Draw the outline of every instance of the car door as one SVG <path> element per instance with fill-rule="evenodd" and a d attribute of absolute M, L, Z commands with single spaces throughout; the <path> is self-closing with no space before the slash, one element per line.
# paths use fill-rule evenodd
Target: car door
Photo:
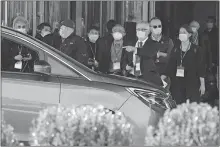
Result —
<path fill-rule="evenodd" d="M 129 98 L 130 94 L 126 91 L 124 87 L 119 86 L 105 83 L 92 81 L 78 72 L 77 72 L 72 69 L 68 68 L 68 66 L 65 66 L 65 63 L 62 63 L 61 60 L 57 60 L 56 58 L 51 55 L 46 55 L 47 61 L 51 66 L 52 68 L 52 74 L 54 74 L 58 76 L 61 83 L 60 103 L 65 106 L 77 106 L 85 104 L 101 104 L 112 110 L 117 109 Z"/>
<path fill-rule="evenodd" d="M 44 108 L 51 105 L 55 105 L 59 103 L 60 88 L 60 84 L 59 80 L 57 76 L 51 75 L 47 75 L 36 73 L 28 73 L 9 71 L 6 70 L 1 72 L 2 76 L 1 78 L 2 84 L 2 109 L 4 114 L 4 118 L 6 122 L 14 127 L 14 130 L 17 135 L 19 140 L 28 141 L 29 130 L 32 125 L 32 120 L 37 117 L 39 111 Z M 17 35 L 12 36 L 8 35 L 2 35 L 3 38 L 18 44 L 21 44 L 27 47 L 31 50 L 36 51 L 38 56 L 40 60 L 44 60 L 44 52 L 34 44 L 34 40 L 23 40 L 16 36 Z"/>

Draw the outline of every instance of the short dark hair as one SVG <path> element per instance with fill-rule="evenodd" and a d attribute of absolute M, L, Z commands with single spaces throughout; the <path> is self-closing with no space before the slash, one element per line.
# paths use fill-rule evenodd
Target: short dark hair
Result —
<path fill-rule="evenodd" d="M 99 27 L 98 27 L 94 25 L 93 24 L 90 28 L 89 26 L 88 33 L 92 30 L 94 30 L 99 31 Z"/>
<path fill-rule="evenodd" d="M 45 26 L 48 27 L 50 27 L 52 29 L 51 25 L 49 23 L 43 22 L 45 23 L 41 23 L 41 24 L 37 26 L 37 30 L 41 31 Z"/>
<path fill-rule="evenodd" d="M 112 32 L 112 28 L 116 25 L 116 21 L 114 20 L 110 20 L 107 22 L 107 26 L 108 32 Z"/>
<path fill-rule="evenodd" d="M 207 22 L 211 22 L 216 23 L 216 18 L 213 16 L 208 16 Z"/>
<path fill-rule="evenodd" d="M 182 28 L 186 29 L 187 32 L 191 34 L 193 34 L 192 28 L 187 24 L 182 25 L 180 28 Z"/>

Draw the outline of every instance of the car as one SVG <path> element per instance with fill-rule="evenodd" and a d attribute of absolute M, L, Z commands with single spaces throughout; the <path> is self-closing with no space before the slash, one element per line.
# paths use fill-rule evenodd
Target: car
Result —
<path fill-rule="evenodd" d="M 9 41 L 24 46 L 37 53 L 38 61 L 34 65 L 34 72 L 30 72 L 12 71 L 3 69 L 1 72 L 2 90 L 2 109 L 4 113 L 4 119 L 7 123 L 12 125 L 19 141 L 28 141 L 30 133 L 29 130 L 32 125 L 32 120 L 39 115 L 39 111 L 47 107 L 59 104 L 66 106 L 78 106 L 87 104 L 92 105 L 100 104 L 112 111 L 122 111 L 134 127 L 133 132 L 134 145 L 144 145 L 144 140 L 146 129 L 149 125 L 155 126 L 166 110 L 171 109 L 176 107 L 176 103 L 172 98 L 169 91 L 168 91 L 162 87 L 157 86 L 151 83 L 142 81 L 137 79 L 124 77 L 116 75 L 109 75 L 96 72 L 92 70 L 54 48 L 28 35 L 19 32 L 7 27 L 1 27 L 2 50 L 8 50 L 8 48 L 4 48 L 4 40 Z"/>

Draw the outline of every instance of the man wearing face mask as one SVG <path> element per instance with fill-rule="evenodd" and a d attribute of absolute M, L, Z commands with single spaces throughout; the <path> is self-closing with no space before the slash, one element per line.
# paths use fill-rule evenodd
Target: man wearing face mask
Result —
<path fill-rule="evenodd" d="M 171 39 L 168 37 L 163 35 L 162 32 L 162 23 L 160 19 L 156 17 L 155 17 L 150 20 L 151 31 L 151 39 L 157 42 L 158 44 L 158 50 L 159 50 L 157 54 L 156 65 L 158 69 L 160 75 L 163 75 L 165 71 L 165 68 L 167 64 L 172 50 L 174 46 L 172 39 Z M 165 80 L 170 83 L 170 80 L 168 79 Z"/>
<path fill-rule="evenodd" d="M 61 51 L 67 55 L 71 57 L 77 61 L 87 66 L 88 66 L 88 56 L 87 47 L 85 42 L 84 39 L 74 34 L 75 23 L 71 20 L 66 20 L 62 22 L 61 22 L 60 26 L 60 30 L 59 31 L 60 37 L 55 39 L 57 49 Z"/>
<path fill-rule="evenodd" d="M 112 32 L 113 40 L 110 42 L 107 41 L 101 42 L 101 40 L 98 48 L 100 49 L 99 54 L 100 59 L 102 56 L 102 60 L 99 61 L 100 68 L 99 68 L 101 72 L 108 73 L 118 74 L 122 74 L 121 71 L 122 67 L 121 64 L 122 52 L 123 42 L 124 44 L 123 38 L 125 35 L 125 28 L 118 24 L 112 28 Z"/>
<path fill-rule="evenodd" d="M 97 70 L 98 66 L 97 57 L 98 47 L 97 49 L 97 44 L 99 37 L 99 31 L 98 27 L 94 26 L 93 26 L 89 29 L 88 36 L 89 37 L 85 38 L 86 45 L 87 43 L 88 55 L 89 59 L 88 63 L 89 67 L 90 68 L 94 70 Z"/>
<path fill-rule="evenodd" d="M 132 71 L 129 73 L 134 74 L 134 76 L 143 78 L 145 81 L 154 83 L 155 84 L 161 86 L 163 86 L 158 70 L 156 66 L 155 61 L 157 57 L 157 54 L 159 50 L 158 43 L 150 38 L 149 36 L 150 32 L 150 27 L 149 23 L 143 21 L 138 23 L 137 22 L 136 30 L 136 34 L 138 39 L 135 45 L 136 46 L 125 46 L 127 52 L 132 52 L 132 58 L 133 68 L 129 62 L 128 63 L 126 67 L 126 69 Z"/>

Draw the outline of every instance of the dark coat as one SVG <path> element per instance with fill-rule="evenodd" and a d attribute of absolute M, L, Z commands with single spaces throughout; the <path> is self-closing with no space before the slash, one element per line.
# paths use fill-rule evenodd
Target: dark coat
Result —
<path fill-rule="evenodd" d="M 154 41 L 150 38 L 145 42 L 143 48 L 138 48 L 138 52 L 137 53 L 140 58 L 140 66 L 142 75 L 141 78 L 142 78 L 146 81 L 151 82 L 158 85 L 162 85 L 162 82 L 159 75 L 158 70 L 155 63 L 158 50 L 158 42 Z M 124 70 L 126 70 L 126 66 L 128 65 L 132 67 L 134 67 L 133 62 L 133 52 L 127 52 L 126 49 L 124 49 L 122 57 L 122 61 L 121 62 L 123 71 Z M 126 45 L 135 46 L 137 41 L 137 38 L 135 42 L 126 42 Z"/>
<path fill-rule="evenodd" d="M 16 71 L 29 72 L 33 72 L 34 70 L 34 62 L 37 60 L 39 60 L 37 53 L 31 50 L 24 46 L 23 46 L 11 41 L 3 39 L 2 44 L 2 59 L 3 65 L 2 69 L 8 71 Z M 22 61 L 22 70 L 15 69 L 14 66 L 17 61 L 17 60 L 14 59 L 15 56 L 19 55 L 19 50 L 21 50 L 21 53 L 22 57 L 26 57 L 30 56 L 27 54 L 31 54 L 32 58 L 31 60 L 27 61 Z"/>
<path fill-rule="evenodd" d="M 99 63 L 99 68 L 98 70 L 103 73 L 109 73 L 111 65 L 111 47 L 114 40 L 112 35 L 110 34 L 101 38 L 100 39 L 98 42 L 98 48 L 97 59 Z M 120 64 L 121 70 L 122 72 L 122 64 Z M 125 43 L 125 41 L 123 41 L 123 46 Z M 122 52 L 122 56 L 123 55 L 123 53 L 124 49 Z M 124 57 L 121 57 L 121 58 L 122 59 Z"/>
<path fill-rule="evenodd" d="M 88 52 L 87 46 L 83 38 L 82 38 L 78 36 L 73 33 L 62 42 L 62 38 L 57 36 L 54 40 L 53 46 L 55 47 L 62 52 L 71 57 L 77 61 L 87 66 L 88 64 Z"/>
<path fill-rule="evenodd" d="M 219 60 L 219 33 L 218 35 L 219 31 L 217 27 L 214 27 L 210 32 L 207 30 L 204 31 L 205 34 L 207 34 L 210 42 L 212 57 L 212 63 L 217 64 L 218 66 Z"/>
<path fill-rule="evenodd" d="M 191 44 L 191 46 L 189 50 L 186 54 L 183 60 L 183 65 L 185 69 L 184 72 L 185 77 L 178 77 L 176 76 L 177 68 L 180 64 L 181 55 L 180 44 L 181 43 L 177 43 L 172 51 L 169 62 L 168 62 L 166 70 L 166 75 L 170 77 L 171 81 L 171 85 L 170 90 L 173 97 L 176 101 L 178 105 L 179 104 L 186 102 L 186 99 L 190 99 L 190 101 L 195 102 L 199 102 L 200 100 L 200 95 L 199 91 L 200 85 L 200 77 L 205 77 L 205 66 L 203 63 L 202 58 L 203 60 L 202 50 L 200 47 L 194 44 Z"/>
<path fill-rule="evenodd" d="M 153 83 L 159 86 L 162 86 L 163 84 L 160 77 L 158 69 L 155 63 L 157 57 L 157 53 L 159 50 L 159 43 L 155 41 L 150 38 L 145 42 L 143 48 L 138 48 L 137 53 L 140 57 L 140 66 L 141 72 L 145 81 L 148 81 Z"/>
<path fill-rule="evenodd" d="M 87 46 L 88 51 L 87 49 L 88 55 L 88 59 L 90 59 L 95 60 L 93 59 L 97 60 L 98 56 L 98 45 L 99 39 L 94 43 L 92 43 L 90 42 L 88 37 L 84 39 Z M 89 68 L 92 68 L 92 66 L 88 65 Z"/>
<path fill-rule="evenodd" d="M 156 63 L 156 65 L 158 69 L 160 75 L 163 75 L 165 71 L 166 66 L 168 62 L 171 52 L 174 46 L 172 39 L 170 39 L 170 38 L 166 36 L 162 36 L 161 40 L 158 42 L 159 50 L 160 52 L 167 53 L 167 56 L 165 57 L 159 57 L 158 60 L 159 62 Z"/>

